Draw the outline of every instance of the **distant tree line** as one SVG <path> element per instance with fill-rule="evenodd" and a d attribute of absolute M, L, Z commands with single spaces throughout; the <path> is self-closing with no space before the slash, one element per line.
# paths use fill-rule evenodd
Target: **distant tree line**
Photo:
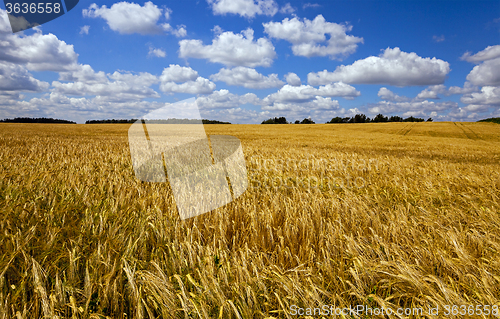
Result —
<path fill-rule="evenodd" d="M 88 120 L 84 123 L 87 124 L 131 124 L 137 121 L 137 119 L 107 119 L 105 120 Z"/>
<path fill-rule="evenodd" d="M 372 120 L 364 114 L 357 114 L 352 117 L 337 117 L 333 118 L 325 124 L 351 123 L 371 123 L 394 122 L 424 122 L 424 119 L 411 116 L 407 118 L 403 118 L 399 116 L 394 116 L 388 117 L 381 114 L 376 115 Z M 260 124 L 291 124 L 291 122 L 288 122 L 285 117 L 275 117 L 264 121 Z M 314 124 L 316 123 L 309 118 L 306 118 L 301 121 L 297 120 L 293 124 Z M 427 122 L 431 122 L 434 120 L 428 117 Z"/>
<path fill-rule="evenodd" d="M 203 119 L 202 122 L 204 124 L 230 124 L 232 123 L 228 122 L 213 120 Z"/>
<path fill-rule="evenodd" d="M 262 122 L 261 124 L 288 124 L 288 123 L 285 117 L 273 117 L 275 118 L 271 118 Z"/>
<path fill-rule="evenodd" d="M 477 121 L 480 122 L 490 122 L 500 124 L 500 117 L 496 117 L 498 118 L 489 118 Z"/>
<path fill-rule="evenodd" d="M 199 120 L 187 119 L 157 119 L 155 120 L 145 120 L 149 123 L 156 124 L 199 124 Z M 84 124 L 131 124 L 137 121 L 137 119 L 129 119 L 131 120 L 123 119 L 108 119 L 106 120 L 87 120 Z M 225 122 L 214 120 L 202 119 L 202 124 L 232 124 L 229 122 Z"/>
<path fill-rule="evenodd" d="M 76 124 L 76 122 L 61 119 L 45 118 L 36 118 L 20 117 L 16 117 L 18 118 L 10 119 L 6 119 L 0 120 L 0 122 L 9 123 L 45 123 L 64 124 Z"/>
<path fill-rule="evenodd" d="M 275 117 L 264 121 L 260 124 L 291 124 L 291 122 L 288 122 L 285 117 Z M 297 124 L 315 124 L 315 122 L 308 118 L 306 118 L 301 121 L 297 120 L 293 123 Z"/>
<path fill-rule="evenodd" d="M 296 124 L 314 124 L 316 123 L 309 118 L 306 118 L 301 121 L 297 120 L 293 123 Z"/>
<path fill-rule="evenodd" d="M 353 117 L 336 117 L 331 119 L 327 124 L 348 123 L 372 123 L 395 122 L 424 122 L 425 120 L 421 118 L 416 118 L 412 116 L 403 119 L 402 117 L 398 116 L 394 116 L 388 117 L 381 114 L 376 115 L 372 120 L 364 114 L 357 114 Z M 431 122 L 434 120 L 430 117 L 426 122 Z"/>

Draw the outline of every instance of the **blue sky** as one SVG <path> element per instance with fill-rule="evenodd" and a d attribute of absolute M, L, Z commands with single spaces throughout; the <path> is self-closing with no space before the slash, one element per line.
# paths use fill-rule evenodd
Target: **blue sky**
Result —
<path fill-rule="evenodd" d="M 72 11 L 37 28 L 12 34 L 4 6 L 0 5 L 0 119 L 22 116 L 63 118 L 83 122 L 88 119 L 138 118 L 153 110 L 184 99 L 196 97 L 202 117 L 239 123 L 258 123 L 270 117 L 285 116 L 290 122 L 308 117 L 321 124 L 336 116 L 346 117 L 362 112 L 371 117 L 377 114 L 422 117 L 445 121 L 471 121 L 500 115 L 500 1 L 332 1 L 224 0 L 119 2 L 82 0 Z"/>

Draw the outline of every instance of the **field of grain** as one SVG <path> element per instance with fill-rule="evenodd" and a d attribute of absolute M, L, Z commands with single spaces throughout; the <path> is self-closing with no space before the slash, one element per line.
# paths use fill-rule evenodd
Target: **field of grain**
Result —
<path fill-rule="evenodd" d="M 447 305 L 488 306 L 500 316 L 500 142 L 500 125 L 491 123 L 398 123 L 330 125 L 205 125 L 206 133 L 234 135 L 241 140 L 246 159 L 250 183 L 248 190 L 231 204 L 189 220 L 180 220 L 168 183 L 143 183 L 134 177 L 127 140 L 128 125 L 1 124 L 0 133 L 0 318 L 298 318 L 291 309 L 322 308 L 333 309 L 360 306 L 373 309 L 424 309 L 423 313 L 384 315 L 391 318 L 444 317 L 464 318 L 473 316 L 457 312 L 446 317 L 444 311 Z M 372 318 L 385 316 L 362 313 L 347 313 L 346 318 Z M 428 307 L 439 307 L 438 317 L 427 314 Z M 308 318 L 323 317 L 317 313 Z"/>

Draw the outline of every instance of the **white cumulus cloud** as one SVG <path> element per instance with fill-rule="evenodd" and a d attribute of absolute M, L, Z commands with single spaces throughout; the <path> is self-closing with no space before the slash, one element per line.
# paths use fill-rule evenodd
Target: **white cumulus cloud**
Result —
<path fill-rule="evenodd" d="M 464 95 L 460 99 L 462 103 L 469 104 L 467 107 L 468 110 L 473 110 L 475 111 L 480 109 L 484 110 L 491 106 L 500 107 L 500 87 L 486 86 L 482 87 L 480 92 L 473 93 Z"/>
<path fill-rule="evenodd" d="M 478 91 L 478 87 L 467 81 L 466 80 L 463 87 L 453 86 L 448 88 L 444 85 L 440 84 L 441 85 L 434 85 L 430 86 L 423 90 L 416 96 L 415 100 L 432 99 L 440 99 L 439 95 L 449 96 L 459 94 L 466 94 Z"/>
<path fill-rule="evenodd" d="M 500 86 L 500 58 L 495 58 L 484 61 L 480 64 L 475 66 L 467 76 L 466 79 L 475 85 L 482 86 Z"/>
<path fill-rule="evenodd" d="M 456 102 L 449 101 L 441 102 L 437 102 L 425 100 L 423 101 L 413 100 L 411 101 L 403 102 L 385 101 L 381 101 L 377 103 L 373 104 L 369 104 L 369 113 L 374 114 L 380 113 L 385 114 L 396 113 L 401 114 L 406 117 L 409 116 L 418 116 L 416 115 L 424 116 L 433 112 L 440 112 L 454 110 L 459 106 Z"/>
<path fill-rule="evenodd" d="M 500 57 L 500 45 L 496 45 L 494 46 L 489 46 L 485 49 L 473 55 L 469 52 L 464 53 L 460 59 L 465 60 L 472 63 L 477 63 L 489 60 L 495 59 Z"/>
<path fill-rule="evenodd" d="M 307 94 L 324 96 L 337 97 L 342 97 L 350 100 L 362 94 L 352 86 L 342 82 L 337 82 L 335 83 L 331 83 L 324 86 L 321 86 L 317 89 L 310 87 L 306 88 L 303 92 Z"/>
<path fill-rule="evenodd" d="M 170 64 L 169 67 L 164 69 L 162 74 L 159 79 L 163 82 L 181 82 L 194 81 L 199 77 L 198 72 L 189 67 L 182 67 L 179 65 Z"/>
<path fill-rule="evenodd" d="M 22 33 L 13 34 L 10 26 L 6 11 L 0 9 L 0 61 L 23 65 L 29 70 L 34 71 L 60 71 L 71 70 L 77 66 L 78 54 L 75 53 L 73 45 L 70 45 L 59 39 L 53 34 L 42 35 L 40 30 L 31 35 L 26 35 Z"/>
<path fill-rule="evenodd" d="M 269 104 L 284 103 L 301 103 L 309 101 L 318 100 L 323 97 L 343 97 L 347 99 L 352 99 L 360 95 L 360 92 L 353 87 L 347 84 L 339 82 L 330 84 L 316 88 L 309 85 L 302 85 L 298 86 L 286 85 L 276 92 L 269 95 L 263 99 L 264 104 L 271 105 Z"/>
<path fill-rule="evenodd" d="M 325 98 L 325 97 L 318 96 L 303 103 L 277 102 L 270 104 L 266 104 L 262 106 L 262 110 L 271 111 L 290 111 L 298 113 L 302 113 L 307 112 L 313 110 L 335 110 L 339 108 L 339 102 L 329 97 Z"/>
<path fill-rule="evenodd" d="M 279 13 L 287 14 L 291 14 L 296 11 L 295 10 L 291 5 L 290 3 L 286 3 L 283 7 L 281 7 L 279 11 L 281 12 Z"/>
<path fill-rule="evenodd" d="M 223 121 L 227 121 L 234 124 L 239 123 L 244 124 L 249 123 L 253 123 L 257 124 L 268 118 L 266 112 L 260 112 L 240 107 L 235 107 L 231 108 L 214 108 L 200 109 L 200 113 L 203 118 L 218 120 Z"/>
<path fill-rule="evenodd" d="M 0 9 L 0 34 L 5 33 L 12 33 L 12 30 L 7 12 L 4 10 Z"/>
<path fill-rule="evenodd" d="M 5 109 L 5 113 L 10 117 L 20 116 L 61 118 L 61 114 L 66 119 L 74 120 L 83 123 L 89 119 L 122 118 L 137 118 L 155 109 L 165 106 L 164 103 L 141 101 L 125 100 L 121 101 L 108 99 L 108 98 L 99 96 L 91 98 L 83 97 L 69 97 L 63 94 L 56 92 L 51 92 L 48 97 L 34 98 L 29 100 L 15 101 L 10 106 Z M 0 104 L 3 102 L 0 96 Z"/>
<path fill-rule="evenodd" d="M 396 95 L 395 93 L 385 87 L 383 87 L 379 89 L 378 95 L 381 99 L 389 101 L 398 102 L 408 101 L 409 100 L 407 97 L 403 96 Z"/>
<path fill-rule="evenodd" d="M 103 71 L 95 72 L 91 66 L 87 64 L 83 65 L 80 65 L 74 70 L 59 73 L 59 81 L 76 82 L 83 82 L 89 84 L 103 83 L 107 83 L 108 79 L 106 75 Z"/>
<path fill-rule="evenodd" d="M 88 25 L 84 25 L 86 26 L 82 26 L 80 29 L 79 35 L 80 34 L 84 34 L 88 35 L 89 33 L 90 26 Z"/>
<path fill-rule="evenodd" d="M 305 90 L 310 89 L 314 89 L 313 87 L 306 85 L 297 86 L 285 85 L 278 91 L 267 96 L 264 100 L 268 105 L 274 102 L 293 102 L 298 103 L 313 100 L 315 96 L 305 92 Z"/>
<path fill-rule="evenodd" d="M 166 57 L 166 53 L 163 49 L 152 47 L 154 46 L 149 46 L 149 49 L 148 56 L 153 57 L 151 56 L 158 57 L 162 57 L 160 58 Z"/>
<path fill-rule="evenodd" d="M 248 18 L 252 18 L 256 15 L 264 15 L 271 16 L 275 15 L 278 11 L 278 7 L 277 3 L 273 0 L 207 0 L 207 2 L 211 7 L 215 15 L 236 14 Z"/>
<path fill-rule="evenodd" d="M 38 80 L 32 76 L 24 66 L 18 65 L 12 63 L 4 62 L 0 61 L 0 92 L 5 91 L 31 91 L 38 92 L 46 90 L 49 88 L 49 83 Z"/>
<path fill-rule="evenodd" d="M 309 84 L 314 85 L 326 84 L 331 82 L 342 81 L 346 83 L 367 84 L 386 84 L 400 87 L 407 86 L 428 85 L 439 84 L 443 83 L 447 75 L 450 71 L 449 63 L 445 61 L 435 58 L 423 58 L 414 53 L 407 53 L 402 51 L 397 47 L 393 49 L 388 48 L 378 57 L 373 56 L 357 61 L 350 65 L 340 65 L 333 73 L 326 70 L 320 72 L 308 74 L 308 80 Z"/>
<path fill-rule="evenodd" d="M 302 84 L 299 76 L 296 74 L 292 72 L 290 72 L 284 76 L 288 84 L 292 86 L 299 86 Z"/>
<path fill-rule="evenodd" d="M 150 1 L 146 2 L 144 6 L 134 3 L 130 3 L 125 1 L 123 2 L 114 3 L 109 9 L 106 5 L 100 7 L 94 3 L 90 5 L 88 9 L 83 10 L 83 17 L 97 18 L 99 17 L 105 20 L 108 25 L 112 30 L 120 33 L 121 34 L 131 34 L 135 33 L 142 34 L 153 34 L 160 33 L 163 31 L 168 31 L 171 27 L 167 22 L 162 25 L 158 24 L 164 10 L 159 8 Z M 166 9 L 165 14 L 166 19 L 168 19 L 172 10 Z"/>
<path fill-rule="evenodd" d="M 322 15 L 318 15 L 315 19 L 311 21 L 306 18 L 302 21 L 296 17 L 291 19 L 286 18 L 281 22 L 274 22 L 264 23 L 265 32 L 275 39 L 282 39 L 292 43 L 292 51 L 294 55 L 307 57 L 320 56 L 328 56 L 332 59 L 340 59 L 355 52 L 359 43 L 363 43 L 363 38 L 345 34 L 352 30 L 352 26 L 338 24 L 336 23 L 327 22 Z"/>
<path fill-rule="evenodd" d="M 171 64 L 169 67 L 164 69 L 160 78 L 160 90 L 167 93 L 178 93 L 201 94 L 207 94 L 212 93 L 216 86 L 214 83 L 203 77 L 199 76 L 198 72 L 189 67 L 183 67 Z"/>
<path fill-rule="evenodd" d="M 439 99 L 438 94 L 444 94 L 448 91 L 447 90 L 445 85 L 439 84 L 441 85 L 436 85 L 430 86 L 422 91 L 417 95 L 417 99 Z"/>
<path fill-rule="evenodd" d="M 262 66 L 269 67 L 276 55 L 273 44 L 268 39 L 260 38 L 254 41 L 253 30 L 249 29 L 242 31 L 239 35 L 232 32 L 225 32 L 217 34 L 211 45 L 204 45 L 201 40 L 181 40 L 179 43 L 180 47 L 179 56 L 183 58 L 191 58 L 206 59 L 214 63 L 220 63 L 229 66 L 242 66 L 251 67 Z"/>
<path fill-rule="evenodd" d="M 279 79 L 277 74 L 272 74 L 265 76 L 259 73 L 253 68 L 241 67 L 235 67 L 237 68 L 230 69 L 222 68 L 218 73 L 211 76 L 210 79 L 214 81 L 222 81 L 229 85 L 243 86 L 243 87 L 255 89 L 262 89 L 278 87 L 282 87 L 285 83 Z"/>
<path fill-rule="evenodd" d="M 476 92 L 478 91 L 478 87 L 467 81 L 466 80 L 463 87 L 453 86 L 448 89 L 447 95 L 460 94 L 467 94 L 471 93 Z"/>
<path fill-rule="evenodd" d="M 117 72 L 106 74 L 103 71 L 95 72 L 90 65 L 79 65 L 77 70 L 69 72 L 64 72 L 60 73 L 59 81 L 52 81 L 53 92 L 62 95 L 87 96 L 94 96 L 103 101 L 112 101 L 116 102 L 131 101 L 137 101 L 146 98 L 160 98 L 159 94 L 149 87 L 159 81 L 157 77 L 149 73 L 144 72 L 137 74 L 133 74 L 129 72 Z"/>
<path fill-rule="evenodd" d="M 214 83 L 202 77 L 198 77 L 195 81 L 190 81 L 183 83 L 167 82 L 160 84 L 160 90 L 164 92 L 173 93 L 177 93 L 200 94 L 208 94 L 212 92 L 216 87 Z"/>
<path fill-rule="evenodd" d="M 177 37 L 185 37 L 187 34 L 186 26 L 184 25 L 180 25 L 176 27 L 178 28 L 174 30 L 171 32 Z"/>
<path fill-rule="evenodd" d="M 215 91 L 211 94 L 206 96 L 198 97 L 196 101 L 200 109 L 220 109 L 235 108 L 247 104 L 260 105 L 261 101 L 256 95 L 252 93 L 248 93 L 244 95 L 239 95 L 231 93 L 225 89 L 220 89 L 222 90 Z"/>

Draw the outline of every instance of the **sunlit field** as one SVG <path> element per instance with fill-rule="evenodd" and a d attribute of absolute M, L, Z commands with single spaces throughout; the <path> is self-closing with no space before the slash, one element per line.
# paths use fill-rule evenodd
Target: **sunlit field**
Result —
<path fill-rule="evenodd" d="M 346 318 L 414 318 L 427 317 L 468 318 L 473 316 L 456 311 L 445 317 L 446 306 L 487 307 L 500 318 L 500 145 L 500 125 L 491 123 L 395 123 L 296 125 L 205 125 L 206 133 L 233 135 L 241 140 L 247 164 L 249 187 L 244 194 L 228 205 L 191 219 L 181 220 L 168 184 L 140 182 L 134 176 L 127 139 L 128 125 L 0 124 L 0 318 L 305 318 L 293 311 L 310 308 L 339 309 L 360 306 L 373 309 L 424 309 L 423 313 L 388 314 L 347 313 Z M 341 316 L 312 313 L 309 318 Z M 428 309 L 438 307 L 438 316 L 428 314 Z M 475 317 L 492 318 L 484 313 Z"/>

